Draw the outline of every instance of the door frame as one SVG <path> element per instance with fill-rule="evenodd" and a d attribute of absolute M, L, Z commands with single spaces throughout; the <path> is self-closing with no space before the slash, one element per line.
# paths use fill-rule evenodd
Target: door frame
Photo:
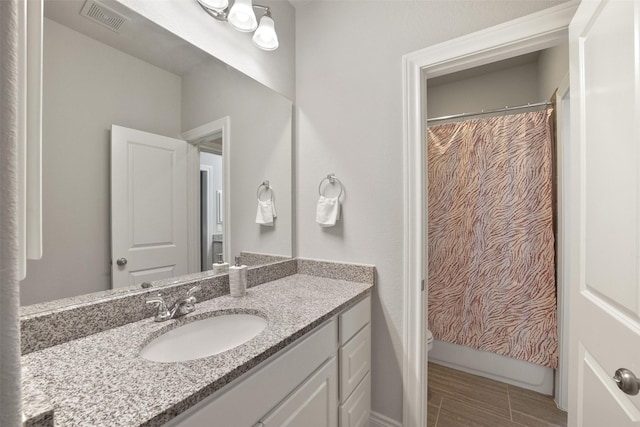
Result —
<path fill-rule="evenodd" d="M 427 79 L 498 61 L 551 47 L 568 40 L 568 27 L 579 3 L 572 1 L 477 32 L 410 53 L 403 56 L 403 233 L 403 314 L 403 426 L 408 427 L 426 426 L 427 414 L 427 368 L 426 360 L 427 276 L 426 267 L 427 254 L 426 151 L 423 142 L 426 137 L 426 119 Z"/>
<path fill-rule="evenodd" d="M 207 204 L 206 213 L 207 211 L 206 226 L 207 233 L 206 240 L 206 248 L 212 248 L 213 242 L 212 234 L 214 226 L 211 220 L 211 214 L 213 211 L 212 207 L 213 203 L 213 197 L 211 197 L 211 189 L 209 186 L 209 182 L 214 172 L 212 165 L 200 164 L 200 182 L 201 186 L 200 191 L 200 231 L 201 229 L 200 236 L 200 254 L 201 264 L 200 268 L 207 264 L 213 264 L 216 260 L 212 253 L 211 259 L 204 260 L 202 256 L 203 249 L 202 241 L 203 235 L 202 231 L 204 222 L 202 218 L 202 174 L 204 171 L 207 181 Z"/>
<path fill-rule="evenodd" d="M 560 409 L 567 411 L 569 406 L 568 399 L 569 351 L 569 322 L 570 266 L 568 257 L 570 236 L 569 231 L 569 195 L 570 127 L 570 112 L 569 108 L 570 96 L 569 74 L 567 73 L 558 87 L 555 97 L 556 133 L 556 189 L 557 193 L 556 222 L 556 275 L 557 291 L 558 347 L 559 361 L 554 383 L 554 400 Z"/>
<path fill-rule="evenodd" d="M 231 205 L 230 200 L 230 161 L 231 149 L 230 145 L 231 133 L 231 121 L 229 115 L 220 119 L 212 121 L 190 130 L 183 132 L 180 136 L 188 143 L 187 150 L 187 179 L 188 191 L 187 195 L 188 213 L 188 236 L 187 240 L 188 250 L 188 267 L 190 273 L 200 272 L 200 233 L 199 229 L 200 219 L 200 197 L 199 193 L 200 155 L 200 148 L 208 146 L 206 141 L 213 137 L 218 137 L 222 138 L 223 175 L 222 179 L 223 189 L 223 258 L 228 261 L 230 254 L 230 224 L 231 220 L 230 209 Z"/>

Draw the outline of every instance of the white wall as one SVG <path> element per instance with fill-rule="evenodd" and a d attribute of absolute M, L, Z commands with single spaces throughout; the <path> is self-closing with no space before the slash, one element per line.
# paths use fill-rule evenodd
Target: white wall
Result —
<path fill-rule="evenodd" d="M 244 75 L 217 62 L 213 61 L 193 70 L 183 76 L 183 105 L 182 114 L 183 132 L 225 116 L 230 116 L 231 140 L 229 150 L 222 155 L 230 156 L 231 168 L 230 198 L 233 215 L 231 219 L 230 260 L 241 251 L 245 251 L 292 256 L 292 121 L 292 105 L 289 100 Z M 273 227 L 261 226 L 255 223 L 257 204 L 256 189 L 265 180 L 270 180 L 274 190 L 278 216 Z"/>
<path fill-rule="evenodd" d="M 181 129 L 181 85 L 179 77 L 105 45 L 45 18 L 44 26 L 43 161 L 43 228 L 44 254 L 42 260 L 28 262 L 26 279 L 21 283 L 21 303 L 24 305 L 86 293 L 110 289 L 110 126 L 114 124 L 174 137 L 179 136 Z"/>
<path fill-rule="evenodd" d="M 372 410 L 395 420 L 402 419 L 402 333 L 403 329 L 402 252 L 402 88 L 401 57 L 406 53 L 558 4 L 554 1 L 468 1 L 446 2 L 416 1 L 378 1 L 326 2 L 316 1 L 296 4 L 296 40 L 297 204 L 297 244 L 299 256 L 332 260 L 371 263 L 376 264 L 378 273 L 373 308 Z M 345 186 L 343 218 L 337 227 L 322 229 L 314 221 L 318 181 L 329 172 L 335 172 Z"/>
<path fill-rule="evenodd" d="M 293 6 L 287 0 L 262 0 L 257 3 L 270 7 L 275 23 L 280 45 L 276 51 L 267 52 L 257 48 L 251 43 L 251 34 L 238 32 L 227 23 L 217 21 L 211 17 L 197 4 L 196 0 L 116 0 L 222 61 L 271 88 L 292 100 L 295 96 L 294 61 L 295 41 L 294 37 L 295 27 Z"/>

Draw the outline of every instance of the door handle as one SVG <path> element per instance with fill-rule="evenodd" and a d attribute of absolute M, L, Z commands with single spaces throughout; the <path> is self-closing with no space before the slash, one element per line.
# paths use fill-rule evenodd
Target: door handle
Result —
<path fill-rule="evenodd" d="M 118 258 L 116 262 L 118 266 L 125 266 L 127 263 L 127 259 L 123 257 L 124 258 Z"/>
<path fill-rule="evenodd" d="M 625 393 L 631 395 L 637 395 L 640 389 L 640 380 L 635 376 L 633 372 L 625 368 L 619 368 L 615 373 L 613 378 L 619 388 Z"/>

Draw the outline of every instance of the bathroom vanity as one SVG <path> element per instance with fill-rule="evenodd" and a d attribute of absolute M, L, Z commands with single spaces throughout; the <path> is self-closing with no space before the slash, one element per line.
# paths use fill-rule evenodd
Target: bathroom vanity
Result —
<path fill-rule="evenodd" d="M 370 408 L 370 313 L 374 271 L 372 266 L 366 278 L 339 274 L 344 264 L 296 260 L 296 273 L 252 287 L 245 297 L 235 298 L 225 295 L 196 303 L 197 310 L 181 318 L 157 323 L 150 317 L 23 355 L 24 411 L 35 419 L 43 401 L 32 398 L 38 393 L 44 395 L 52 409 L 56 426 L 84 425 L 111 426 L 278 426 L 362 426 L 368 423 Z M 153 339 L 180 326 L 203 319 L 230 313 L 249 313 L 264 318 L 268 324 L 260 334 L 241 345 L 216 355 L 188 361 L 164 363 L 146 360 L 140 356 L 141 350 Z"/>
<path fill-rule="evenodd" d="M 283 350 L 256 368 L 244 378 L 206 399 L 169 422 L 166 426 L 194 427 L 215 425 L 226 426 L 311 426 L 332 426 L 353 427 L 367 425 L 370 409 L 370 314 L 371 296 L 366 297 L 351 308 L 333 317 L 307 335 L 298 343 Z"/>

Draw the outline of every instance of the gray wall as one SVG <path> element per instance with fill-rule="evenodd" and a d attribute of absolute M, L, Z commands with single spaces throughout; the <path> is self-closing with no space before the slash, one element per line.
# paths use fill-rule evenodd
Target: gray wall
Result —
<path fill-rule="evenodd" d="M 550 100 L 552 95 L 569 71 L 569 45 L 565 43 L 539 52 L 538 59 L 529 63 L 458 80 L 429 87 L 427 98 L 427 114 L 431 117 L 437 117 L 466 112 L 471 112 L 501 108 L 507 105 L 519 105 Z"/>
<path fill-rule="evenodd" d="M 229 195 L 231 202 L 231 249 L 230 260 L 241 251 L 245 251 L 292 256 L 292 160 L 291 156 L 292 142 L 292 104 L 288 99 L 225 65 L 213 61 L 198 67 L 183 76 L 183 105 L 182 114 L 183 132 L 226 116 L 230 116 L 231 138 L 229 150 L 222 155 L 231 157 L 231 178 Z M 256 188 L 265 180 L 270 180 L 274 189 L 277 214 L 274 227 L 261 226 L 255 223 L 257 205 Z"/>
<path fill-rule="evenodd" d="M 538 65 L 536 61 L 527 64 L 481 75 L 454 82 L 429 87 L 427 91 L 427 113 L 430 118 L 451 115 L 466 112 L 475 112 L 537 102 L 544 100 L 538 97 Z"/>
<path fill-rule="evenodd" d="M 315 1 L 296 4 L 296 35 L 297 209 L 297 254 L 303 257 L 376 264 L 378 272 L 372 315 L 372 410 L 397 421 L 402 418 L 403 251 L 402 118 L 402 55 L 450 39 L 558 4 L 554 1 L 450 1 L 444 2 L 418 1 L 384 1 L 328 2 Z M 335 172 L 345 186 L 343 218 L 337 227 L 322 229 L 314 222 L 318 181 L 329 172 Z"/>
<path fill-rule="evenodd" d="M 550 99 L 552 95 L 569 71 L 569 49 L 568 42 L 564 44 L 547 49 L 541 52 L 538 62 L 538 94 L 540 100 L 546 100 Z"/>
<path fill-rule="evenodd" d="M 43 162 L 43 228 L 44 254 L 41 260 L 28 262 L 26 279 L 21 283 L 21 301 L 23 305 L 108 289 L 111 287 L 110 262 L 110 126 L 114 124 L 173 137 L 179 136 L 181 129 L 181 83 L 179 77 L 105 45 L 45 18 L 44 25 Z"/>
<path fill-rule="evenodd" d="M 475 76 L 428 87 L 427 104 L 427 113 L 430 118 L 456 114 L 466 112 L 474 112 L 549 100 L 569 70 L 568 55 L 568 43 L 540 51 L 538 58 L 532 62 L 495 71 L 479 73 Z"/>

